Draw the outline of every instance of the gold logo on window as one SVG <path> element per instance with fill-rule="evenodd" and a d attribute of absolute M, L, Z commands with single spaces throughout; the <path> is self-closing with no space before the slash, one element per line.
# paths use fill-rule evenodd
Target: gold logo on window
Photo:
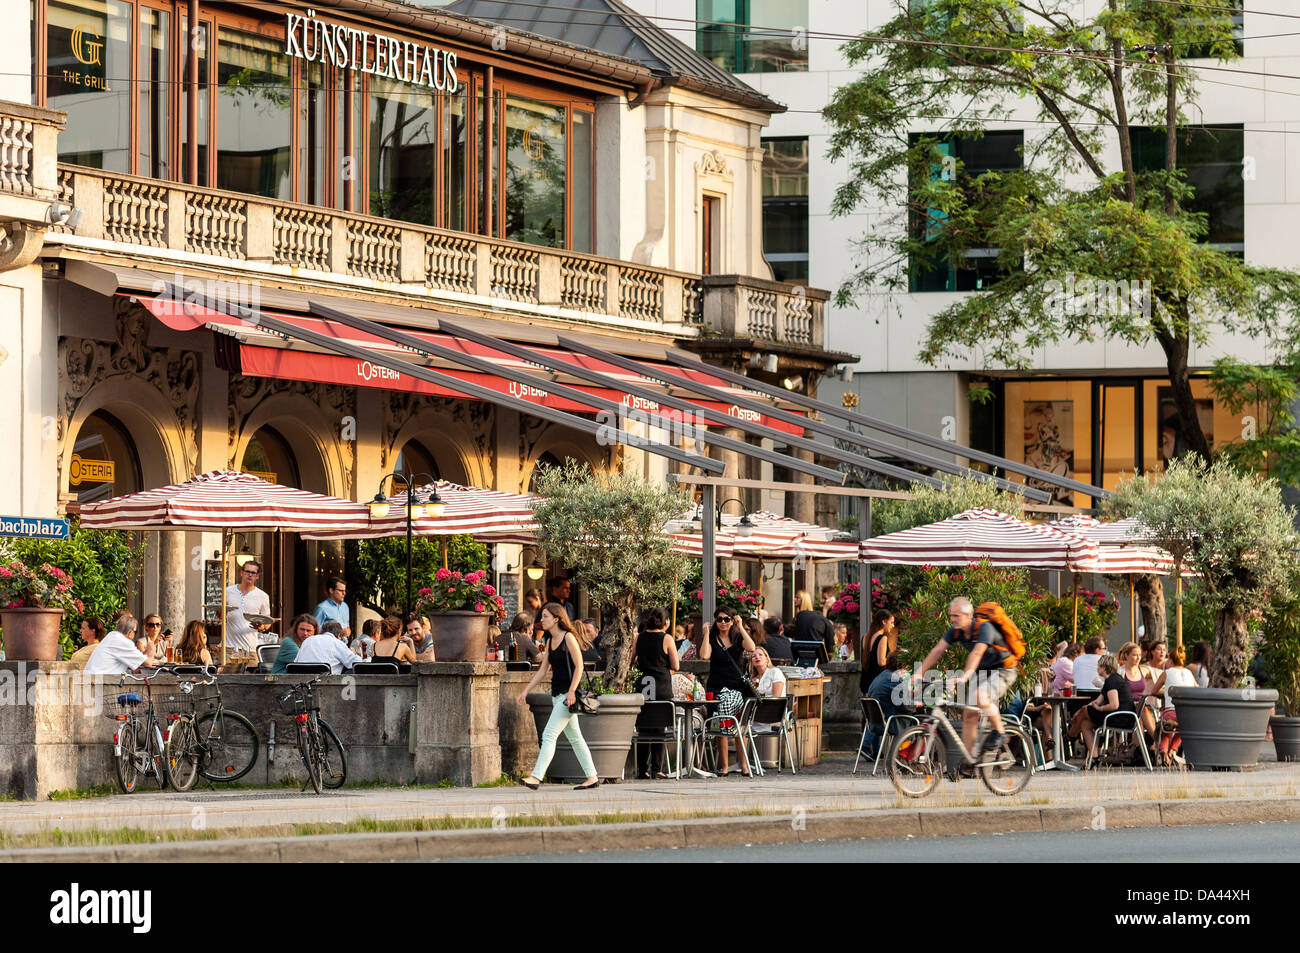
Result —
<path fill-rule="evenodd" d="M 72 53 L 77 60 L 84 65 L 91 66 L 103 66 L 102 56 L 104 47 L 104 40 L 87 25 L 78 25 L 73 29 L 70 40 L 70 45 Z"/>
<path fill-rule="evenodd" d="M 532 129 L 524 129 L 523 149 L 530 159 L 538 161 L 544 158 L 546 145 L 543 138 L 534 136 Z"/>

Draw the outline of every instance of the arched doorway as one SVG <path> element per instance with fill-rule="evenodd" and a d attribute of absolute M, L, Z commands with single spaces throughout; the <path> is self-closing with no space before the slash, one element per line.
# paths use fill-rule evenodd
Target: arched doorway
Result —
<path fill-rule="evenodd" d="M 436 481 L 443 478 L 441 471 L 433 455 L 421 441 L 413 439 L 407 441 L 399 451 L 395 459 L 394 472 L 410 475 L 414 483 L 418 487 L 430 482 L 429 477 Z M 388 492 L 401 491 L 400 480 L 398 487 L 388 487 Z"/>
<path fill-rule="evenodd" d="M 86 418 L 77 434 L 68 468 L 69 490 L 76 495 L 76 504 L 81 505 L 137 492 L 145 488 L 139 452 L 128 429 L 118 417 L 100 409 Z M 125 586 L 126 608 L 138 618 L 143 618 L 145 595 L 140 585 Z M 144 533 L 130 533 L 132 543 L 139 544 Z"/>

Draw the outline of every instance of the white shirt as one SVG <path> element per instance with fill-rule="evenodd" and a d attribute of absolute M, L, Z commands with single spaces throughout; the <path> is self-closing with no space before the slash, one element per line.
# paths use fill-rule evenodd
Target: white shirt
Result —
<path fill-rule="evenodd" d="M 350 650 L 336 637 L 327 633 L 319 633 L 308 638 L 303 642 L 294 663 L 328 663 L 331 667 L 331 674 L 341 674 L 344 668 L 350 670 L 355 663 L 361 661 L 360 656 Z"/>
<path fill-rule="evenodd" d="M 108 633 L 94 649 L 84 669 L 85 674 L 125 674 L 138 668 L 147 661 L 147 657 L 137 649 L 133 641 L 125 635 L 115 630 Z"/>
<path fill-rule="evenodd" d="M 262 639 L 261 634 L 248 623 L 246 614 L 270 615 L 270 603 L 268 594 L 256 586 L 247 593 L 242 592 L 236 583 L 226 589 L 227 612 L 226 641 L 227 648 L 250 652 L 255 652 Z"/>
<path fill-rule="evenodd" d="M 780 668 L 772 666 L 765 670 L 757 685 L 758 694 L 763 697 L 770 697 L 774 695 L 775 686 L 779 685 L 785 687 L 786 677 Z"/>
<path fill-rule="evenodd" d="M 1168 693 L 1170 687 L 1197 687 L 1196 675 L 1184 667 L 1170 667 L 1164 671 L 1164 693 L 1165 697 L 1164 704 L 1166 710 L 1174 711 L 1174 703 Z"/>
<path fill-rule="evenodd" d="M 1099 660 L 1102 656 L 1094 654 L 1084 654 L 1074 658 L 1073 675 L 1074 686 L 1078 690 L 1090 690 L 1101 687 L 1102 681 L 1098 676 L 1097 665 Z"/>

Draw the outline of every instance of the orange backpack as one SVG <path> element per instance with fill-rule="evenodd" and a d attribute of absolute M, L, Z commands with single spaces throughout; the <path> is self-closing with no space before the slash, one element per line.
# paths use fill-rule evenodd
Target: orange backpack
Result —
<path fill-rule="evenodd" d="M 1026 644 L 1023 636 L 1017 625 L 1012 621 L 1000 604 L 993 602 L 979 604 L 975 614 L 977 622 L 984 621 L 991 623 L 1002 635 L 1004 642 L 1003 648 L 1010 653 L 1003 661 L 1003 668 L 1017 668 L 1026 652 Z"/>

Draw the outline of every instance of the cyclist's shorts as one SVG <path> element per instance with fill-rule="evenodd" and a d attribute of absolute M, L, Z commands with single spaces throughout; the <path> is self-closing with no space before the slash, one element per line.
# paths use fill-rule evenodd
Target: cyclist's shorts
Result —
<path fill-rule="evenodd" d="M 1004 695 L 1008 693 L 1016 683 L 1020 673 L 1018 668 L 1000 668 L 996 669 L 978 670 L 975 674 L 974 679 L 977 689 L 983 687 L 988 693 L 992 704 L 997 705 Z"/>

